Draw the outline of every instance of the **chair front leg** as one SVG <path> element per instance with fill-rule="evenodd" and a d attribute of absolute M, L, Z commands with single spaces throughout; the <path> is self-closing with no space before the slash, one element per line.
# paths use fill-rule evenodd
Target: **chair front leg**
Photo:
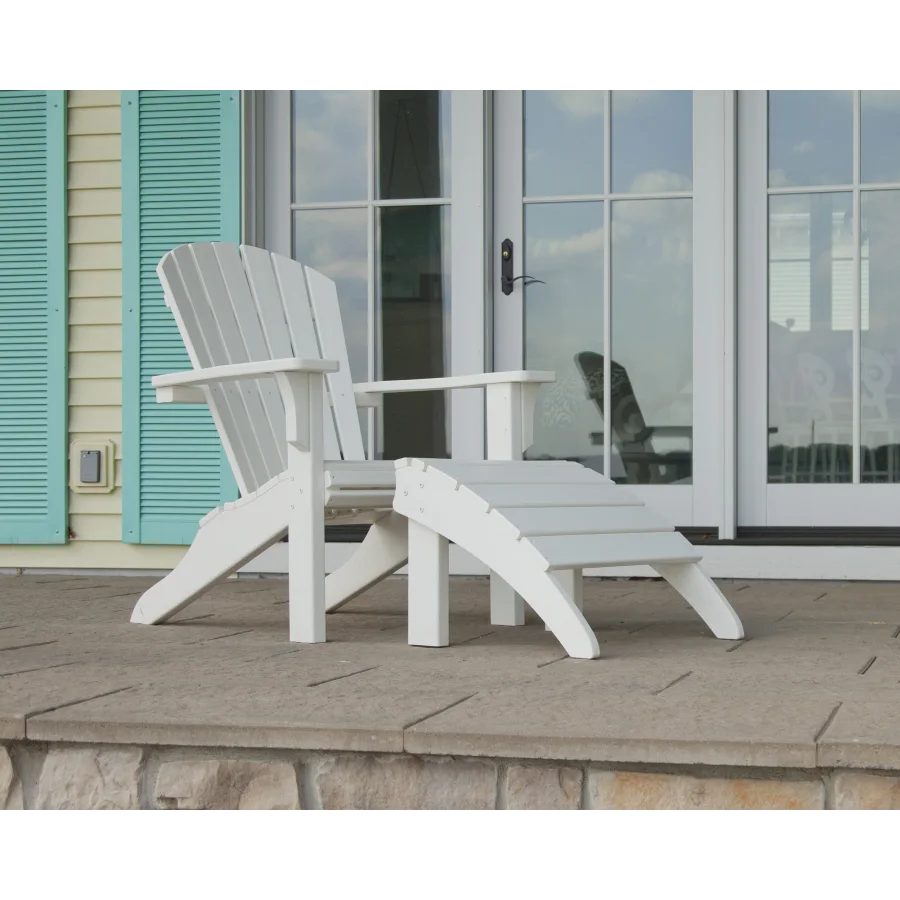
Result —
<path fill-rule="evenodd" d="M 288 471 L 290 476 L 288 525 L 289 615 L 289 632 L 291 642 L 317 643 L 326 641 L 325 611 L 323 421 L 324 380 L 322 375 L 302 373 L 277 373 L 276 378 L 286 410 Z"/>
<path fill-rule="evenodd" d="M 533 413 L 539 384 L 501 383 L 486 386 L 487 432 L 487 455 L 489 460 L 520 460 L 533 439 Z M 490 596 L 491 624 L 514 626 L 524 624 L 525 612 L 523 599 L 505 581 L 492 571 L 490 575 Z"/>

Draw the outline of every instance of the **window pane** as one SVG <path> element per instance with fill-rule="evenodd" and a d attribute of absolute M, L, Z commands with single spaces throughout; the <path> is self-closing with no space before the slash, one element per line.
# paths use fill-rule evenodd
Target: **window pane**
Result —
<path fill-rule="evenodd" d="M 853 148 L 853 112 L 851 91 L 769 91 L 768 96 L 769 145 L 769 183 L 770 187 L 850 184 L 852 180 Z"/>
<path fill-rule="evenodd" d="M 384 208 L 380 210 L 381 377 L 387 380 L 438 377 L 447 374 L 450 350 L 450 208 L 445 206 L 421 206 L 405 208 Z M 416 392 L 384 396 L 383 404 L 383 438 L 381 453 L 385 459 L 413 456 L 441 458 L 449 456 L 449 402 L 443 393 Z"/>
<path fill-rule="evenodd" d="M 900 182 L 900 91 L 861 91 L 861 181 L 866 182 Z"/>
<path fill-rule="evenodd" d="M 603 202 L 532 204 L 525 206 L 525 237 L 524 272 L 547 283 L 525 287 L 525 366 L 530 369 L 556 371 L 558 382 L 540 388 L 534 422 L 534 442 L 526 456 L 531 459 L 574 459 L 597 471 L 603 472 L 602 368 L 603 340 L 604 221 Z"/>
<path fill-rule="evenodd" d="M 604 190 L 604 115 L 605 91 L 524 91 L 524 140 L 525 194 L 532 197 L 584 194 L 602 194 Z"/>
<path fill-rule="evenodd" d="M 845 193 L 771 196 L 769 202 L 769 479 L 772 483 L 850 482 L 852 478 L 852 412 L 853 232 L 851 194 Z"/>
<path fill-rule="evenodd" d="M 900 191 L 863 192 L 861 197 L 862 259 L 861 405 L 861 477 L 863 482 L 900 482 Z"/>
<path fill-rule="evenodd" d="M 415 198 L 448 198 L 450 194 L 450 91 L 380 91 L 378 95 L 379 198 L 391 200 Z"/>
<path fill-rule="evenodd" d="M 294 258 L 332 279 L 337 287 L 343 327 L 347 343 L 352 379 L 356 381 L 368 381 L 368 294 L 366 209 L 330 210 L 302 210 L 294 212 Z"/>
<path fill-rule="evenodd" d="M 613 91 L 611 109 L 611 141 L 612 191 L 620 193 L 653 193 L 690 190 L 692 186 L 692 129 L 693 91 Z"/>
<path fill-rule="evenodd" d="M 367 147 L 369 91 L 292 91 L 293 166 L 293 199 L 297 203 L 363 201 L 367 200 Z"/>
<path fill-rule="evenodd" d="M 634 484 L 663 483 L 692 483 L 692 351 L 693 346 L 692 307 L 692 203 L 691 199 L 615 201 L 612 208 L 612 444 L 617 456 L 611 476 L 615 481 Z"/>

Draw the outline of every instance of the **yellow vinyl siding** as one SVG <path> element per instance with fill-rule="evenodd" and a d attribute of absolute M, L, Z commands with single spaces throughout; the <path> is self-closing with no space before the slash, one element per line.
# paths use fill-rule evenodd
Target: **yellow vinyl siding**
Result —
<path fill-rule="evenodd" d="M 70 540 L 120 543 L 121 525 L 121 177 L 120 97 L 117 91 L 68 92 L 69 301 L 69 439 L 112 441 L 116 448 L 116 490 L 108 494 L 84 494 L 69 492 Z"/>

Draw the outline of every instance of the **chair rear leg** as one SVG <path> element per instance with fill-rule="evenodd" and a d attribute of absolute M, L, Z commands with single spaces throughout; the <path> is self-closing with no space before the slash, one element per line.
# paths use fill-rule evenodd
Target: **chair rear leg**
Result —
<path fill-rule="evenodd" d="M 524 624 L 525 616 L 525 605 L 522 597 L 493 570 L 490 574 L 490 620 L 492 625 L 517 626 Z"/>
<path fill-rule="evenodd" d="M 351 558 L 325 579 L 326 611 L 332 612 L 406 564 L 408 557 L 408 545 L 407 518 L 392 511 L 371 525 L 366 537 L 353 554 Z"/>

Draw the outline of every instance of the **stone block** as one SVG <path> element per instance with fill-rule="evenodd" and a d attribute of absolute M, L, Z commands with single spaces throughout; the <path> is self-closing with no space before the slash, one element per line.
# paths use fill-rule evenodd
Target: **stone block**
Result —
<path fill-rule="evenodd" d="M 486 761 L 464 761 L 455 759 L 433 760 L 410 757 L 344 756 L 324 759 L 314 764 L 314 779 L 323 809 L 495 809 L 497 772 L 496 764 Z"/>
<path fill-rule="evenodd" d="M 511 765 L 507 773 L 506 783 L 507 809 L 559 810 L 580 808 L 583 776 L 581 770 L 567 767 L 533 766 Z"/>
<path fill-rule="evenodd" d="M 38 809 L 139 809 L 140 780 L 142 772 L 143 752 L 140 748 L 111 748 L 95 746 L 82 748 L 54 748 L 49 750 L 39 777 L 37 804 Z"/>
<path fill-rule="evenodd" d="M 230 809 L 283 810 L 300 808 L 298 783 L 294 766 L 285 761 L 208 760 L 167 761 L 161 764 L 155 786 L 155 796 L 159 807 L 170 809 Z"/>
<path fill-rule="evenodd" d="M 595 771 L 590 774 L 589 791 L 593 808 L 610 810 L 643 809 L 824 809 L 824 785 L 818 781 L 794 781 L 738 778 L 704 778 L 686 775 L 606 771 Z"/>
<path fill-rule="evenodd" d="M 858 773 L 839 773 L 834 776 L 833 784 L 834 794 L 834 808 L 841 810 L 900 810 L 900 776 L 874 775 Z"/>
<path fill-rule="evenodd" d="M 14 768 L 9 753 L 5 747 L 0 746 L 0 810 L 19 810 L 23 808 L 23 798 L 22 787 Z"/>

